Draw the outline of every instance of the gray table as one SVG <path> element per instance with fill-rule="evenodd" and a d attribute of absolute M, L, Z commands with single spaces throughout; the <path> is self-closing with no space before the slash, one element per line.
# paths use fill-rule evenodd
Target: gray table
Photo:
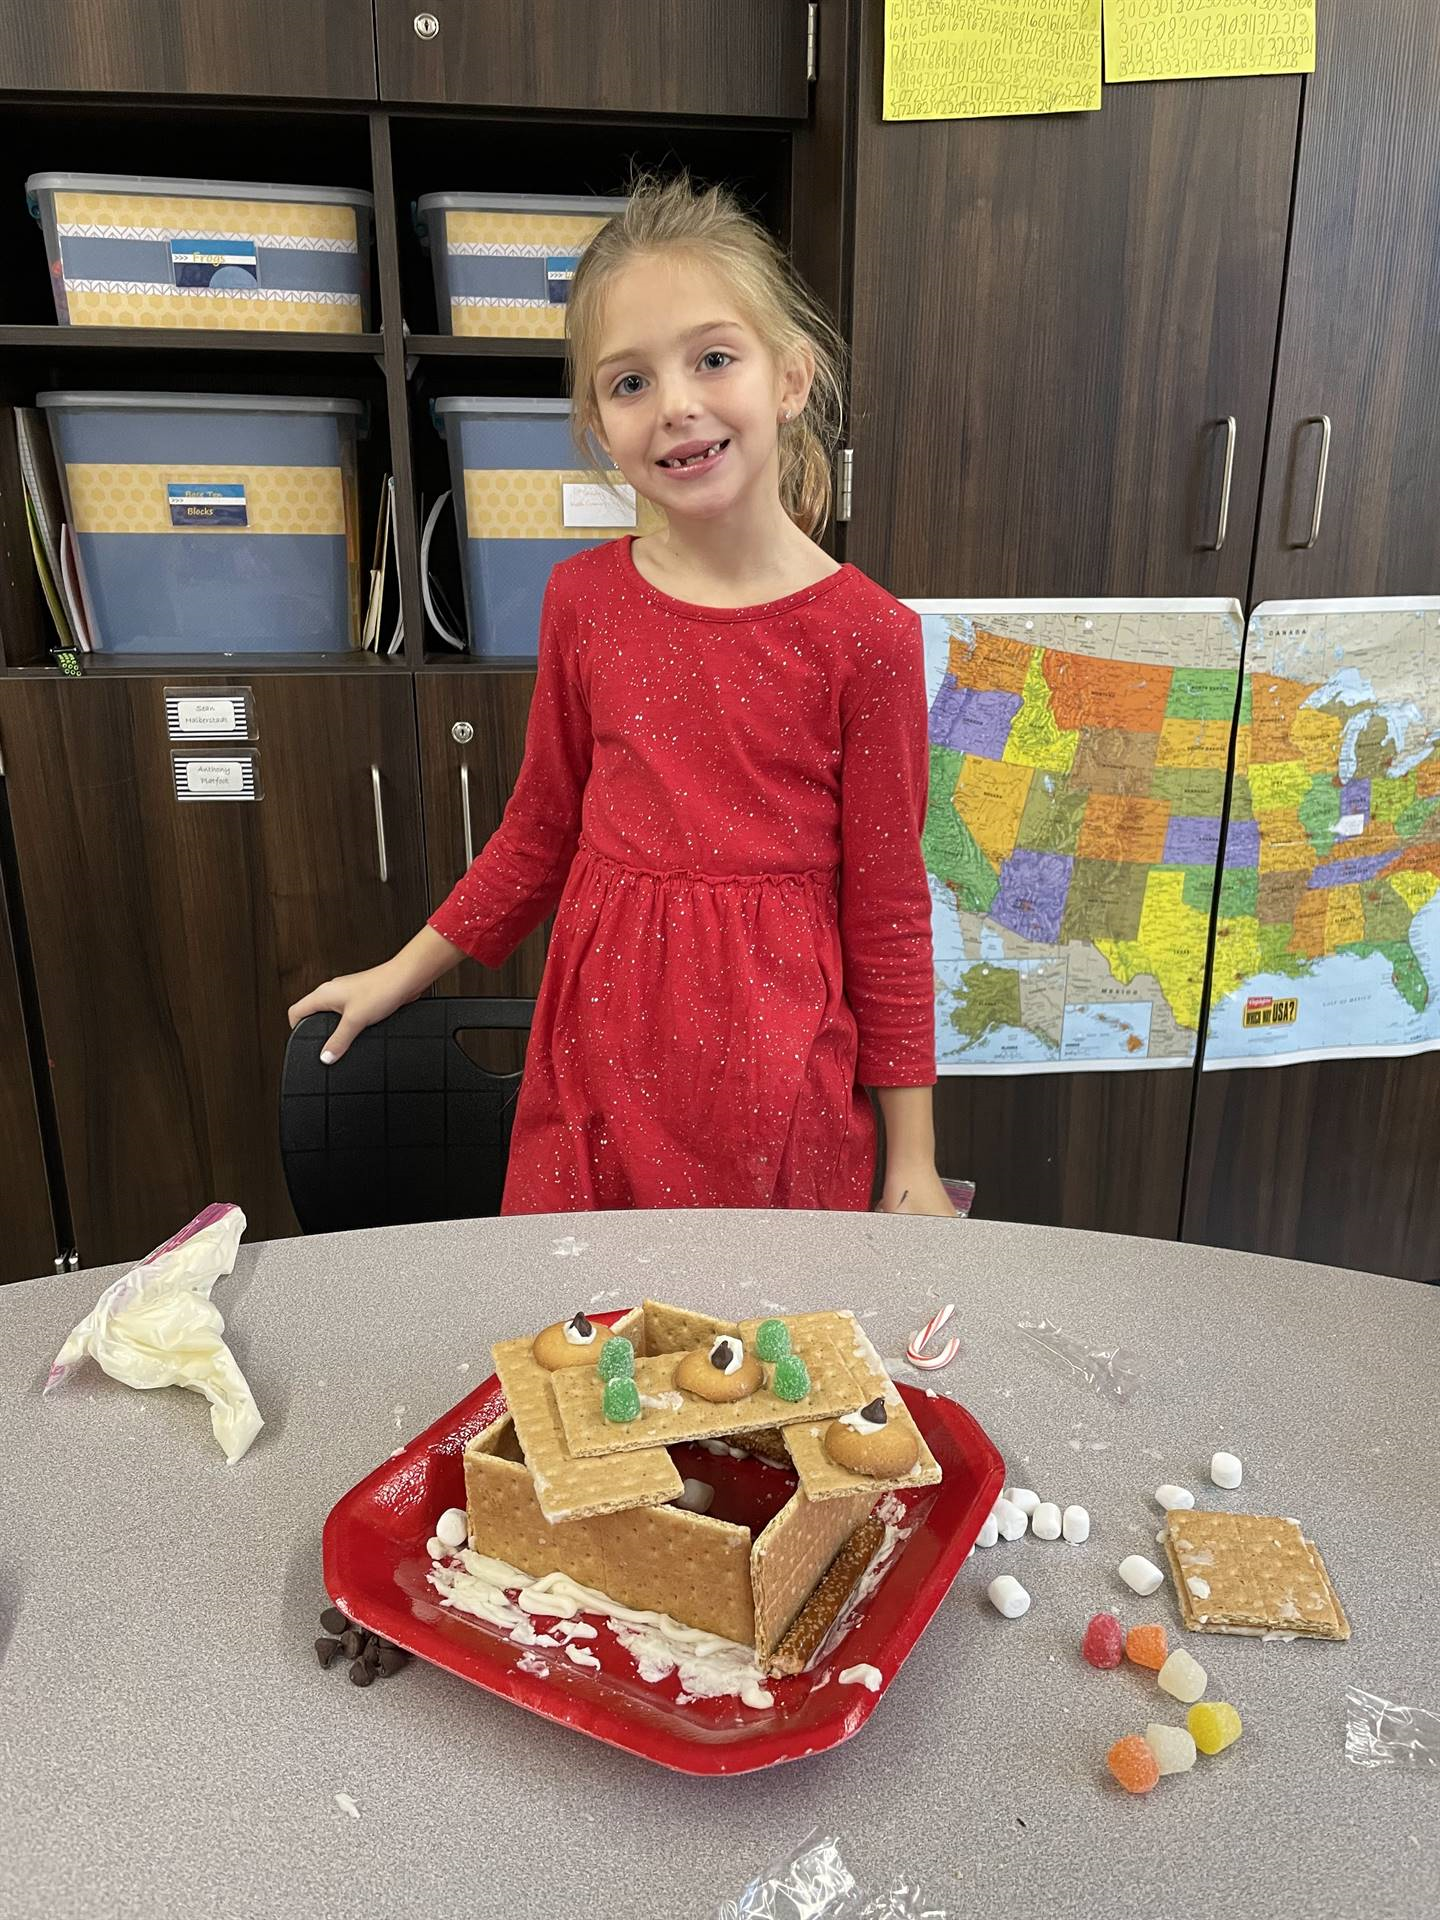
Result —
<path fill-rule="evenodd" d="M 227 1470 L 197 1396 L 132 1392 L 90 1368 L 47 1404 L 39 1395 L 50 1356 L 114 1272 L 95 1270 L 0 1291 L 0 1758 L 0 1913 L 51 1916 L 510 1916 L 512 1920 L 699 1920 L 817 1825 L 836 1831 L 862 1883 L 913 1874 L 954 1915 L 1311 1917 L 1432 1915 L 1440 1909 L 1440 1776 L 1360 1771 L 1342 1757 L 1345 1684 L 1440 1710 L 1440 1544 L 1434 1419 L 1440 1292 L 1404 1282 L 1160 1243 L 999 1225 L 837 1215 L 647 1214 L 491 1221 L 247 1247 L 216 1296 L 268 1424 L 247 1459 Z M 974 1556 L 860 1736 L 824 1757 L 720 1784 L 674 1776 L 550 1724 L 419 1663 L 364 1692 L 314 1661 L 322 1519 L 345 1488 L 484 1377 L 489 1343 L 593 1303 L 625 1304 L 648 1294 L 738 1315 L 766 1297 L 795 1310 L 849 1303 L 892 1360 L 941 1298 L 955 1300 L 964 1354 L 930 1382 L 963 1399 L 998 1443 L 1016 1480 L 1093 1512 L 1088 1547 L 1023 1541 Z M 1213 1682 L 1246 1716 L 1241 1744 L 1135 1802 L 1107 1782 L 1106 1747 L 1170 1704 L 1137 1669 L 1097 1676 L 1077 1660 L 1078 1632 L 1094 1609 L 1175 1620 L 1169 1593 L 1134 1602 L 1113 1573 L 1124 1553 L 1155 1550 L 1154 1486 L 1171 1479 L 1201 1491 L 1216 1447 L 1242 1455 L 1252 1510 L 1295 1514 L 1321 1546 L 1355 1629 L 1348 1647 L 1191 1638 Z M 1015 1322 L 1027 1310 L 1137 1349 L 1148 1377 L 1125 1407 L 1064 1379 L 1021 1345 Z M 985 1583 L 1009 1568 L 1035 1596 L 1028 1618 L 1003 1622 L 985 1602 Z"/>

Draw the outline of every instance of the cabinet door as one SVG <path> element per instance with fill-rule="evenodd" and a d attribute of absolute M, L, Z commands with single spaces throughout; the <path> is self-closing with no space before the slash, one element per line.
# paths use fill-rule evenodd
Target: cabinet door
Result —
<path fill-rule="evenodd" d="M 333 98 L 374 98 L 376 89 L 372 15 L 367 0 L 171 0 L 0 0 L 0 89 Z M 223 173 L 213 155 L 190 169 L 196 174 Z"/>
<path fill-rule="evenodd" d="M 1296 77 L 1110 87 L 1098 114 L 894 125 L 879 120 L 882 4 L 866 0 L 856 150 L 852 434 L 855 489 L 844 554 L 900 596 L 1244 595 L 1250 563 L 1282 277 L 1300 83 Z M 976 1180 L 979 1215 L 1174 1237 L 1179 1224 L 1192 1074 L 1100 1072 L 944 1077 L 936 1091 L 937 1145 L 943 1171 Z M 1216 551 L 1229 416 L 1237 422 L 1226 538 Z"/>
<path fill-rule="evenodd" d="M 411 681 L 380 668 L 373 677 L 356 672 L 253 675 L 260 798 L 178 802 L 165 719 L 165 678 L 113 677 L 0 681 L 0 735 L 6 755 L 20 871 L 47 1039 L 63 1155 L 80 1259 L 86 1265 L 141 1256 L 210 1200 L 234 1200 L 246 1211 L 252 1240 L 295 1231 L 278 1152 L 277 1101 L 289 1003 L 326 976 L 378 963 L 416 930 L 424 905 Z M 192 742 L 188 750 L 220 757 L 238 749 Z"/>
<path fill-rule="evenodd" d="M 4 892 L 0 889 L 0 1284 L 41 1275 L 52 1268 L 58 1249 L 45 1170 L 18 979 L 10 913 Z"/>
<path fill-rule="evenodd" d="M 423 10 L 409 0 L 377 0 L 376 22 L 383 99 L 581 111 L 802 120 L 808 112 L 808 8 L 805 0 L 616 0 L 602 7 L 589 0 L 431 0 Z"/>
<path fill-rule="evenodd" d="M 1435 377 L 1440 328 L 1440 276 L 1436 256 L 1437 207 L 1440 203 L 1440 11 L 1431 0 L 1371 0 L 1366 6 L 1320 0 L 1316 73 L 1307 85 L 1254 599 L 1440 593 L 1440 513 L 1436 512 L 1434 477 L 1440 466 L 1440 385 Z"/>
<path fill-rule="evenodd" d="M 430 911 L 439 906 L 499 824 L 523 759 L 525 732 L 535 680 L 533 672 L 475 669 L 429 671 L 416 676 L 416 682 Z M 441 993 L 533 999 L 538 991 L 546 950 L 547 926 L 530 935 L 499 970 L 467 961 L 438 985 Z M 488 1053 L 482 1063 L 502 1071 L 520 1061 Z"/>

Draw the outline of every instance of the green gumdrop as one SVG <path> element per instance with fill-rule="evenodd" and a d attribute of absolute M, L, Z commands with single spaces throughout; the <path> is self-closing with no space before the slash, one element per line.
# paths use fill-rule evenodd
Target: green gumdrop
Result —
<path fill-rule="evenodd" d="M 772 1318 L 762 1322 L 756 1330 L 754 1344 L 757 1357 L 766 1364 L 776 1364 L 790 1356 L 792 1351 L 791 1340 L 788 1328 L 783 1320 Z"/>
<path fill-rule="evenodd" d="M 627 1423 L 639 1418 L 641 1407 L 638 1389 L 633 1379 L 621 1377 L 608 1380 L 603 1388 L 602 1409 L 605 1420 L 615 1423 Z"/>
<path fill-rule="evenodd" d="M 798 1355 L 790 1354 L 776 1363 L 771 1382 L 772 1390 L 777 1397 L 788 1402 L 802 1401 L 810 1392 L 811 1382 L 804 1360 Z"/>
<path fill-rule="evenodd" d="M 602 1347 L 597 1363 L 597 1372 L 603 1381 L 633 1378 L 635 1358 L 634 1347 L 630 1340 L 622 1336 L 615 1336 L 606 1340 Z"/>

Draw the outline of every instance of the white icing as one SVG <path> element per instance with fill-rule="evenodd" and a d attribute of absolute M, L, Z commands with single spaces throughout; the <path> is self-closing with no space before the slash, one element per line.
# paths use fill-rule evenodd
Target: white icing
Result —
<path fill-rule="evenodd" d="M 586 1649 L 572 1645 L 566 1647 L 566 1656 L 575 1665 L 594 1670 L 599 1670 L 601 1665 L 599 1658 Z"/>
<path fill-rule="evenodd" d="M 1195 1575 L 1187 1575 L 1186 1580 L 1186 1585 L 1192 1595 L 1199 1599 L 1209 1599 L 1211 1591 L 1209 1584 L 1202 1577 Z"/>
<path fill-rule="evenodd" d="M 840 1684 L 857 1684 L 862 1685 L 872 1692 L 879 1692 L 883 1677 L 879 1669 L 867 1663 L 860 1663 L 840 1671 L 838 1677 Z"/>
<path fill-rule="evenodd" d="M 734 1695 L 751 1708 L 764 1709 L 774 1704 L 751 1648 L 683 1624 L 664 1614 L 628 1608 L 598 1590 L 587 1588 L 556 1571 L 535 1580 L 514 1566 L 467 1549 L 452 1560 L 431 1567 L 430 1580 L 444 1604 L 500 1629 L 517 1644 L 533 1646 L 537 1638 L 527 1616 L 545 1609 L 537 1603 L 549 1600 L 554 1614 L 592 1613 L 604 1617 L 618 1640 L 636 1660 L 641 1679 L 653 1684 L 675 1673 L 683 1692 L 693 1699 Z"/>
<path fill-rule="evenodd" d="M 684 1397 L 677 1391 L 665 1391 L 654 1395 L 640 1393 L 638 1396 L 641 1407 L 652 1410 L 679 1411 L 685 1407 Z"/>
<path fill-rule="evenodd" d="M 873 1421 L 867 1418 L 863 1409 L 840 1417 L 840 1424 L 863 1436 L 871 1435 L 885 1430 L 886 1421 Z"/>
<path fill-rule="evenodd" d="M 577 1330 L 572 1320 L 564 1323 L 564 1338 L 570 1345 L 585 1346 L 592 1345 L 597 1337 L 597 1331 L 593 1323 L 587 1321 L 588 1333 L 582 1333 Z"/>
<path fill-rule="evenodd" d="M 732 1376 L 740 1370 L 744 1360 L 744 1351 L 743 1344 L 736 1336 L 719 1336 L 712 1344 L 710 1350 L 710 1360 L 717 1370 L 727 1376 Z M 727 1357 L 723 1365 L 716 1362 L 716 1355 L 724 1348 Z"/>

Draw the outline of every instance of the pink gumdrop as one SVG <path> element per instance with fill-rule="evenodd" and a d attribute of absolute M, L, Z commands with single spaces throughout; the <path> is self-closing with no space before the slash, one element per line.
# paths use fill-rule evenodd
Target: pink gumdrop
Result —
<path fill-rule="evenodd" d="M 1091 1619 L 1085 1631 L 1082 1642 L 1082 1655 L 1087 1662 L 1097 1669 L 1114 1669 L 1120 1667 L 1124 1654 L 1124 1633 L 1118 1618 L 1113 1614 L 1101 1611 Z"/>

